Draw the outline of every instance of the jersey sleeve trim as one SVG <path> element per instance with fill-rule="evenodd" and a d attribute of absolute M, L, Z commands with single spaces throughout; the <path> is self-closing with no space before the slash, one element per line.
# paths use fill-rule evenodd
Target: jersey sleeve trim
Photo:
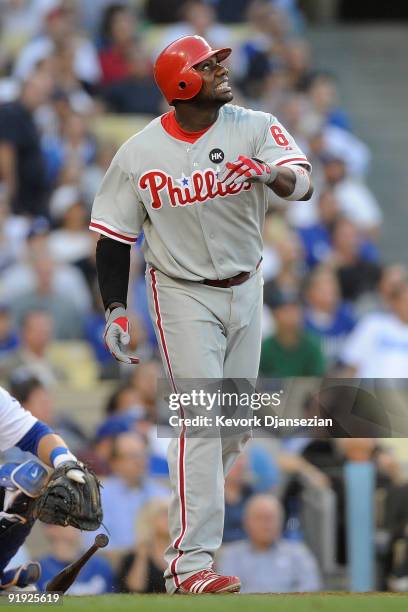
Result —
<path fill-rule="evenodd" d="M 92 219 L 91 220 L 89 227 L 90 230 L 99 233 L 123 243 L 128 244 L 134 244 L 137 240 L 137 236 L 132 235 L 119 232 L 114 228 L 105 223 Z"/>
<path fill-rule="evenodd" d="M 47 425 L 41 421 L 37 421 L 28 431 L 16 444 L 17 447 L 24 451 L 29 452 L 38 456 L 38 446 L 41 439 L 45 436 L 55 432 Z"/>
<path fill-rule="evenodd" d="M 290 157 L 285 156 L 273 162 L 273 165 L 278 166 L 296 164 L 304 164 L 308 165 L 311 170 L 312 167 L 309 161 L 303 156 L 304 157 L 298 156 L 296 157 L 292 156 L 288 156 Z"/>
<path fill-rule="evenodd" d="M 7 392 L 0 387 L 0 418 L 1 422 L 0 433 L 0 451 L 5 451 L 15 446 L 38 421 L 31 413 L 24 409 L 16 399 L 11 397 Z"/>

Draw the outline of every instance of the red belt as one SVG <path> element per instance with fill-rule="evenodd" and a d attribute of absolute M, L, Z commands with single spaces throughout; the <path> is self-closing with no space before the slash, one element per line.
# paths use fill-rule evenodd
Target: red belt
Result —
<path fill-rule="evenodd" d="M 230 278 L 218 280 L 204 279 L 202 282 L 203 284 L 215 287 L 223 288 L 227 288 L 243 284 L 245 282 L 250 278 L 251 274 L 250 272 L 242 272 Z M 262 260 L 262 257 L 256 266 L 256 270 L 258 270 Z"/>

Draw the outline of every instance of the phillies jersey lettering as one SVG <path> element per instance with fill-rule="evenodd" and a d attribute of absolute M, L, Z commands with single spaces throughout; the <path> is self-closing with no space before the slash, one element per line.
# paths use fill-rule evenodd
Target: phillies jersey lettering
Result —
<path fill-rule="evenodd" d="M 297 146 L 293 138 L 274 117 L 268 114 L 228 104 L 221 108 L 216 122 L 193 143 L 178 139 L 166 132 L 159 116 L 120 147 L 109 168 L 94 201 L 90 229 L 124 243 L 133 244 L 143 229 L 145 237 L 143 248 L 147 263 L 171 277 L 187 280 L 220 279 L 231 277 L 243 271 L 253 272 L 262 254 L 262 237 L 265 214 L 269 201 L 273 201 L 274 195 L 270 189 L 259 183 L 226 186 L 217 180 L 227 162 L 237 159 L 239 155 L 254 157 L 279 166 L 295 164 L 310 166 L 304 154 Z"/>
<path fill-rule="evenodd" d="M 159 170 L 152 170 L 145 173 L 140 177 L 138 185 L 141 190 L 149 189 L 151 200 L 151 208 L 158 209 L 162 207 L 163 201 L 160 194 L 164 189 L 166 193 L 171 206 L 181 206 L 194 204 L 218 197 L 224 197 L 240 193 L 243 189 L 247 190 L 251 188 L 251 184 L 247 183 L 245 184 L 225 186 L 224 184 L 217 180 L 219 173 L 210 168 L 203 171 L 196 171 L 189 177 L 183 176 L 175 181 L 179 183 L 179 186 L 175 186 L 173 177 Z"/>

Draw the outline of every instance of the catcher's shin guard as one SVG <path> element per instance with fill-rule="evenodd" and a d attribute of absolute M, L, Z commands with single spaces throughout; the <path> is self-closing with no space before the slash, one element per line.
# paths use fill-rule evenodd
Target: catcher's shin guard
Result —
<path fill-rule="evenodd" d="M 9 590 L 15 587 L 22 589 L 34 584 L 38 581 L 41 575 L 41 565 L 37 562 L 27 562 L 27 563 L 18 567 L 7 570 L 2 574 L 0 582 L 0 589 Z"/>

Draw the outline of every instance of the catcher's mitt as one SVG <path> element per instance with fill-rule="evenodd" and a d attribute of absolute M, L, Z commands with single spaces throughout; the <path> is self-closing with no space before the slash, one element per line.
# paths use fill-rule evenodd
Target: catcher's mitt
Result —
<path fill-rule="evenodd" d="M 37 499 L 33 511 L 34 518 L 46 523 L 64 526 L 70 525 L 79 529 L 93 531 L 100 527 L 103 517 L 100 495 L 100 483 L 93 472 L 83 464 L 72 461 L 68 461 L 59 466 L 54 472 Z"/>

